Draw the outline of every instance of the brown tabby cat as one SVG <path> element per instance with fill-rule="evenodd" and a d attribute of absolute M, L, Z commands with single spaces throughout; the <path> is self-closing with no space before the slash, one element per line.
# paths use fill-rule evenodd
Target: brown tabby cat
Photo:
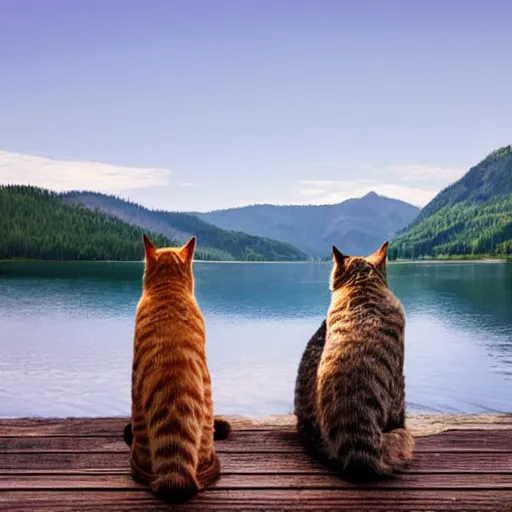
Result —
<path fill-rule="evenodd" d="M 146 257 L 142 296 L 137 306 L 132 377 L 132 414 L 131 421 L 133 437 L 130 455 L 132 475 L 137 481 L 150 486 L 156 495 L 175 501 L 181 501 L 210 485 L 220 476 L 220 465 L 214 446 L 214 424 L 210 374 L 206 362 L 204 321 L 194 295 L 192 264 L 196 241 L 195 237 L 182 247 L 157 249 L 144 234 L 145 253 Z M 224 421 L 219 423 L 225 431 L 230 426 Z"/>
<path fill-rule="evenodd" d="M 346 256 L 333 247 L 334 264 L 330 283 L 332 295 L 326 321 L 309 342 L 300 364 L 295 393 L 295 410 L 298 420 L 298 430 L 315 443 L 322 453 L 348 476 L 358 479 L 379 476 L 389 476 L 412 460 L 414 445 L 413 435 L 405 428 L 405 387 L 403 371 L 405 314 L 400 303 L 387 286 L 386 265 L 387 241 L 379 250 L 367 258 Z"/>

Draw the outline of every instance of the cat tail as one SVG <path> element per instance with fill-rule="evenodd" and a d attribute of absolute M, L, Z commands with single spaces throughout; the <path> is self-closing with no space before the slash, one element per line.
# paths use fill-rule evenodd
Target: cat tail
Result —
<path fill-rule="evenodd" d="M 221 417 L 214 417 L 214 440 L 224 440 L 228 437 L 231 432 L 231 424 L 225 419 Z"/>
<path fill-rule="evenodd" d="M 156 496 L 165 500 L 177 503 L 185 501 L 203 489 L 199 483 L 196 475 L 197 459 L 197 453 L 195 453 L 189 443 L 184 443 L 175 439 L 170 438 L 158 441 L 158 447 L 152 449 L 153 479 L 150 487 Z M 156 442 L 150 443 L 154 446 Z"/>
<path fill-rule="evenodd" d="M 322 435 L 326 454 L 333 463 L 348 479 L 361 480 L 371 480 L 377 478 L 388 478 L 412 460 L 414 441 L 412 434 L 404 428 L 400 428 L 384 433 L 375 425 L 360 422 L 357 429 L 336 431 L 336 429 L 330 429 L 328 436 Z"/>
<path fill-rule="evenodd" d="M 412 461 L 415 442 L 412 434 L 407 428 L 398 428 L 382 434 L 382 439 L 380 459 L 380 465 L 390 473 L 400 470 L 410 462 Z"/>
<path fill-rule="evenodd" d="M 123 439 L 125 443 L 129 446 L 131 446 L 133 439 L 133 435 L 131 426 L 131 422 L 124 427 L 123 434 Z"/>
<path fill-rule="evenodd" d="M 185 501 L 194 495 L 202 489 L 197 478 L 198 456 L 201 428 L 195 417 L 186 416 L 179 412 L 184 408 L 182 403 L 169 403 L 169 394 L 161 392 L 161 396 L 153 400 L 154 407 L 147 414 L 148 435 L 152 466 L 153 477 L 151 488 L 156 496 L 167 501 L 178 503 Z"/>

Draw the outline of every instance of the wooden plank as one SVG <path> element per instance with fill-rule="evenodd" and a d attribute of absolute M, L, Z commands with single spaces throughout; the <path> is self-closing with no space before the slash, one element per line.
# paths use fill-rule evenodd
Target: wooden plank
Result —
<path fill-rule="evenodd" d="M 42 453 L 55 450 L 64 451 L 118 452 L 128 453 L 129 448 L 124 442 L 122 438 L 107 437 L 103 436 L 95 437 L 78 437 L 72 436 L 60 437 L 45 436 L 41 437 L 29 436 L 24 437 L 12 438 L 0 437 L 0 453 L 4 453 L 25 451 Z"/>
<path fill-rule="evenodd" d="M 240 489 L 330 489 L 435 489 L 502 490 L 512 490 L 512 474 L 474 474 L 450 475 L 428 474 L 419 475 L 409 474 L 402 475 L 396 479 L 358 484 L 346 481 L 333 475 L 313 474 L 306 475 L 234 474 L 224 474 L 212 488 L 219 490 Z M 65 473 L 49 475 L 18 475 L 0 476 L 0 491 L 11 490 L 26 491 L 35 490 L 67 490 L 71 489 L 90 490 L 140 490 L 144 488 L 136 483 L 128 473 L 123 474 L 101 475 L 95 474 L 70 475 Z"/>
<path fill-rule="evenodd" d="M 346 511 L 359 512 L 366 510 L 374 512 L 425 511 L 447 511 L 510 512 L 512 504 L 512 496 L 510 491 L 499 491 L 491 492 L 450 490 L 440 491 L 336 490 L 291 490 L 287 491 L 273 490 L 216 490 L 212 489 L 202 493 L 183 505 L 171 507 L 167 504 L 157 500 L 149 493 L 144 491 L 49 491 L 38 492 L 28 491 L 8 491 L 0 493 L 0 510 L 8 512 L 61 512 L 65 511 L 140 512 L 167 511 L 172 510 L 178 512 L 249 511 L 253 512 L 312 511 L 323 512 Z"/>
<path fill-rule="evenodd" d="M 266 420 L 235 420 L 235 430 L 228 440 L 216 443 L 222 462 L 222 477 L 214 486 L 184 505 L 171 510 L 222 511 L 242 510 L 287 511 L 295 510 L 328 511 L 442 511 L 481 511 L 512 512 L 512 415 L 482 415 L 460 418 L 445 415 L 442 420 L 433 416 L 413 419 L 412 424 L 427 426 L 425 431 L 445 433 L 417 438 L 417 451 L 413 464 L 396 479 L 365 484 L 356 484 L 342 480 L 306 454 L 294 431 L 293 417 L 276 418 L 267 429 Z M 105 512 L 124 510 L 128 511 L 170 510 L 169 506 L 159 501 L 133 481 L 129 474 L 128 448 L 122 440 L 122 431 L 128 418 L 35 420 L 16 420 L 0 421 L 0 511 L 27 511 L 101 510 Z M 457 426 L 457 430 L 447 430 L 447 425 Z"/>
<path fill-rule="evenodd" d="M 58 450 L 114 452 L 127 452 L 128 449 L 119 432 L 117 437 L 107 436 L 87 437 L 79 436 L 48 436 L 0 437 L 0 453 L 15 452 L 26 450 L 42 452 Z M 485 431 L 469 430 L 452 430 L 432 436 L 418 437 L 416 443 L 416 452 L 465 451 L 487 452 L 491 451 L 512 452 L 512 430 Z M 233 431 L 228 440 L 215 442 L 218 453 L 243 452 L 292 452 L 303 451 L 303 446 L 295 432 L 263 431 Z"/>
<path fill-rule="evenodd" d="M 41 419 L 27 418 L 5 419 L 0 420 L 0 437 L 40 436 L 49 435 L 62 435 L 121 436 L 125 426 L 130 419 L 126 417 L 116 417 L 112 418 L 55 418 Z M 284 416 L 281 425 L 280 420 L 276 418 L 275 423 L 260 423 L 251 419 L 230 418 L 233 428 L 240 430 L 286 430 L 291 431 L 295 429 L 295 424 L 290 417 Z"/>
<path fill-rule="evenodd" d="M 123 429 L 130 418 L 124 417 L 118 417 L 114 418 L 52 418 L 44 419 L 22 418 L 0 420 L 0 436 L 21 437 L 21 436 L 68 435 L 117 436 L 122 435 Z"/>
<path fill-rule="evenodd" d="M 56 452 L 40 454 L 35 452 L 5 453 L 0 456 L 0 473 L 12 469 L 35 470 L 58 469 L 63 470 L 98 469 L 124 470 L 129 466 L 128 454 L 119 452 L 96 453 L 92 452 Z M 416 454 L 414 462 L 406 472 L 413 473 L 435 472 L 440 473 L 512 473 L 512 457 L 510 453 L 491 452 L 487 453 L 471 453 L 433 452 Z M 310 457 L 300 453 L 225 453 L 220 455 L 222 465 L 224 473 L 309 473 L 317 471 L 326 471 L 325 467 Z"/>
<path fill-rule="evenodd" d="M 128 421 L 129 417 L 117 417 L 113 418 L 84 418 L 44 419 L 23 418 L 19 419 L 0 419 L 0 436 L 14 436 L 71 435 L 116 436 L 121 432 Z M 408 417 L 408 423 L 417 434 L 428 435 L 451 429 L 512 429 L 512 414 L 467 415 L 437 414 L 431 415 L 413 415 Z M 229 418 L 236 430 L 266 430 L 293 431 L 295 427 L 295 416 L 290 415 L 265 418 Z"/>

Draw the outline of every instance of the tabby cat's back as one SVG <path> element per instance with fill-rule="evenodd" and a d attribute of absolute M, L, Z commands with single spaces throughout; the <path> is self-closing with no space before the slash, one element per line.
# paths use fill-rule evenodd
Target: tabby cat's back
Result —
<path fill-rule="evenodd" d="M 296 389 L 296 408 L 299 429 L 317 435 L 317 449 L 349 477 L 362 478 L 390 475 L 411 461 L 414 443 L 413 437 L 405 427 L 404 343 L 405 315 L 400 303 L 387 286 L 386 261 L 387 243 L 367 258 L 346 256 L 333 247 L 334 264 L 331 276 L 331 302 L 327 315 L 323 347 L 320 339 L 315 340 L 316 351 L 306 349 L 299 370 Z M 320 357 L 317 352 L 322 345 Z"/>
<path fill-rule="evenodd" d="M 131 444 L 130 458 L 133 478 L 151 487 L 157 495 L 173 501 L 181 501 L 210 485 L 220 476 L 220 463 L 214 448 L 214 423 L 210 376 L 206 361 L 204 320 L 195 298 L 192 265 L 195 246 L 195 237 L 181 248 L 158 249 L 144 236 L 146 259 L 142 295 L 137 307 L 132 374 L 132 410 L 131 427 L 124 430 L 125 440 Z M 225 422 L 220 424 L 227 433 L 230 424 Z"/>

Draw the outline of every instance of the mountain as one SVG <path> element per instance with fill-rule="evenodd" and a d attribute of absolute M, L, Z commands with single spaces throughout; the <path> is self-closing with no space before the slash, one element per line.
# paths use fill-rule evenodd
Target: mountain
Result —
<path fill-rule="evenodd" d="M 503 255 L 512 254 L 512 144 L 494 151 L 470 170 L 459 180 L 443 190 L 422 210 L 420 214 L 391 244 L 388 253 L 391 258 L 444 257 L 454 256 L 465 257 L 487 255 Z"/>
<path fill-rule="evenodd" d="M 361 198 L 350 199 L 338 204 L 316 206 L 312 205 L 296 206 L 256 205 L 202 213 L 195 213 L 199 218 L 225 229 L 234 229 L 260 236 L 264 236 L 292 244 L 308 254 L 317 257 L 329 257 L 334 244 L 348 254 L 361 255 L 370 254 L 381 244 L 407 225 L 418 215 L 419 209 L 405 202 L 380 196 L 372 192 Z"/>
<path fill-rule="evenodd" d="M 93 192 L 75 191 L 59 195 L 66 204 L 73 205 L 81 205 L 89 210 L 102 212 L 144 230 L 149 230 L 182 243 L 194 234 L 198 239 L 198 246 L 210 250 L 222 251 L 222 255 L 219 259 L 246 261 L 297 261 L 307 259 L 307 255 L 291 245 L 259 236 L 254 236 L 241 232 L 229 231 L 210 224 L 193 215 L 176 212 L 150 210 L 139 205 L 116 197 Z"/>

